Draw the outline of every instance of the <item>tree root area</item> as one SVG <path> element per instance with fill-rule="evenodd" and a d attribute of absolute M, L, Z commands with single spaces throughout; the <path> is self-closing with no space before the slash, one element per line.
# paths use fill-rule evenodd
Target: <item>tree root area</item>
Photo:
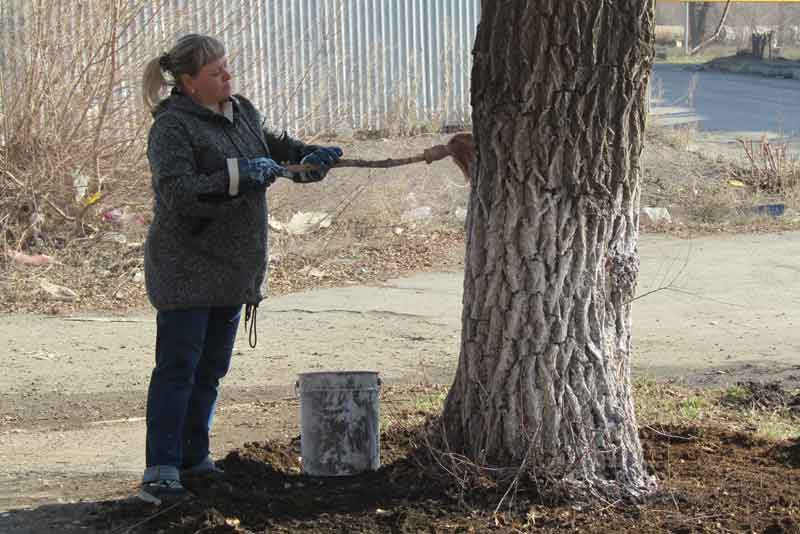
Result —
<path fill-rule="evenodd" d="M 232 452 L 221 463 L 226 472 L 225 480 L 185 479 L 185 483 L 195 496 L 168 510 L 130 501 L 104 502 L 93 526 L 103 532 L 138 525 L 130 532 L 208 533 L 324 533 L 359 532 L 413 533 L 488 532 L 633 532 L 646 533 L 745 532 L 800 533 L 800 442 L 770 442 L 756 439 L 752 435 L 705 427 L 642 428 L 641 435 L 648 468 L 659 479 L 659 492 L 643 503 L 608 502 L 580 503 L 564 499 L 556 502 L 544 499 L 533 482 L 519 482 L 508 492 L 509 484 L 479 476 L 457 476 L 455 456 L 432 451 L 420 427 L 387 430 L 381 437 L 381 470 L 353 477 L 313 478 L 301 474 L 299 439 L 252 443 Z"/>

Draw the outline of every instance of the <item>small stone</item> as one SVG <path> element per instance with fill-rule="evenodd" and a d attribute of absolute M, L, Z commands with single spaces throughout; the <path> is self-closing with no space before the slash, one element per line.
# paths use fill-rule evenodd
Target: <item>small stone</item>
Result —
<path fill-rule="evenodd" d="M 405 211 L 401 216 L 401 220 L 404 222 L 422 222 L 429 221 L 432 217 L 432 208 L 429 206 L 423 206 Z"/>
<path fill-rule="evenodd" d="M 653 225 L 664 224 L 670 224 L 672 221 L 669 211 L 665 208 L 651 207 L 645 207 L 641 209 L 641 214 L 645 222 Z"/>
<path fill-rule="evenodd" d="M 40 288 L 54 300 L 69 302 L 71 302 L 79 299 L 78 294 L 72 290 L 68 288 L 51 283 L 46 280 L 40 280 Z"/>
<path fill-rule="evenodd" d="M 116 232 L 106 232 L 100 236 L 100 241 L 107 242 L 112 242 L 120 244 L 127 244 L 127 237 L 123 234 Z"/>

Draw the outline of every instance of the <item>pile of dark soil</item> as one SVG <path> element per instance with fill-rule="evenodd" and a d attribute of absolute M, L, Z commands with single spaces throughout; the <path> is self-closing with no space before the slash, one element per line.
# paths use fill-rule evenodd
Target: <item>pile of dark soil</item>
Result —
<path fill-rule="evenodd" d="M 312 479 L 299 474 L 299 441 L 252 443 L 232 453 L 223 461 L 227 474 L 225 482 L 185 481 L 197 497 L 146 521 L 131 532 L 156 532 L 192 534 L 313 532 L 317 533 L 368 532 L 414 533 L 477 532 L 627 532 L 648 533 L 743 532 L 800 533 L 800 477 L 795 469 L 799 456 L 794 443 L 772 444 L 714 428 L 663 428 L 643 430 L 641 435 L 648 465 L 660 480 L 660 492 L 644 504 L 612 502 L 589 506 L 571 502 L 543 503 L 533 486 L 522 484 L 506 498 L 497 515 L 495 510 L 507 488 L 489 483 L 470 483 L 466 488 L 438 467 L 420 440 L 420 429 L 389 430 L 382 437 L 382 468 L 376 472 L 352 478 Z M 97 528 L 111 531 L 137 524 L 160 510 L 128 501 L 107 504 L 98 519 Z"/>
<path fill-rule="evenodd" d="M 736 408 L 764 410 L 774 410 L 784 408 L 788 405 L 794 404 L 797 397 L 785 389 L 780 381 L 762 382 L 750 380 L 736 383 L 736 388 L 729 390 L 722 398 L 723 404 Z"/>

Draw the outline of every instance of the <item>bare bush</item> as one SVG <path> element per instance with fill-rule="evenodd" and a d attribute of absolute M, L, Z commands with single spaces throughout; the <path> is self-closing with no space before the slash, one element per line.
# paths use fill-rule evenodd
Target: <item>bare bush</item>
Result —
<path fill-rule="evenodd" d="M 788 144 L 784 142 L 771 143 L 768 139 L 764 138 L 759 142 L 748 140 L 739 139 L 749 165 L 747 180 L 752 186 L 763 192 L 777 194 L 785 194 L 794 191 L 800 183 L 800 168 L 796 159 L 790 157 Z"/>
<path fill-rule="evenodd" d="M 81 231 L 84 216 L 91 205 L 112 198 L 124 203 L 126 192 L 142 188 L 142 149 L 147 120 L 129 101 L 135 97 L 140 64 L 146 57 L 146 51 L 140 50 L 135 21 L 143 16 L 141 4 L 108 0 L 104 2 L 37 1 L 23 4 L 17 20 L 4 20 L 5 47 L 0 108 L 4 122 L 0 168 L 5 186 L 2 201 L 6 217 L 5 236 L 18 250 L 25 242 L 24 228 L 33 218 L 42 221 L 44 226 L 74 224 Z"/>

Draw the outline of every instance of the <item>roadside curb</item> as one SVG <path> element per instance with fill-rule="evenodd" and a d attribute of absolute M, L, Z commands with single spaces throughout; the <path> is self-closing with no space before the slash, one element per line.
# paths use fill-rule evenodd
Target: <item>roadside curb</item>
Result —
<path fill-rule="evenodd" d="M 757 60 L 740 56 L 730 56 L 728 57 L 718 58 L 697 67 L 697 70 L 704 71 L 713 71 L 737 74 L 753 75 L 770 78 L 791 79 L 800 79 L 800 61 L 782 59 L 774 60 Z"/>

